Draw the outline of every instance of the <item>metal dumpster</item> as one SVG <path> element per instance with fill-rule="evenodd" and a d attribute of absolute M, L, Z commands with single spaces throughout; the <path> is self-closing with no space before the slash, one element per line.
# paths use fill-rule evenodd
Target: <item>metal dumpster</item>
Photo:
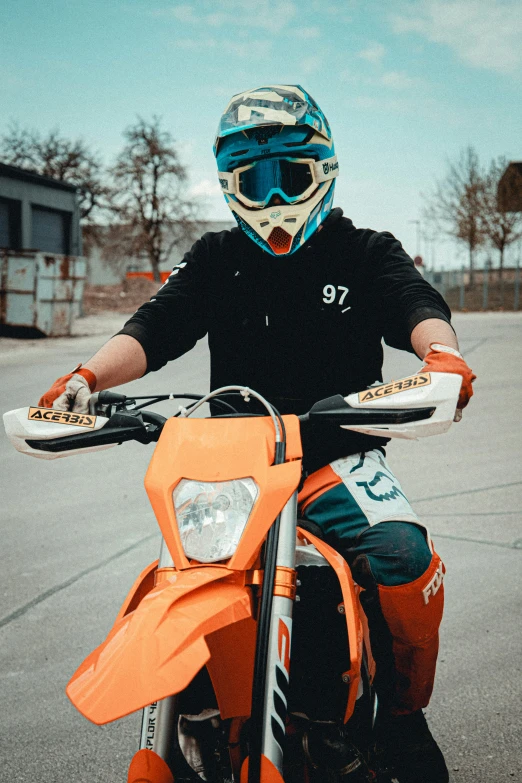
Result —
<path fill-rule="evenodd" d="M 70 335 L 74 319 L 80 315 L 86 271 L 86 262 L 84 258 L 29 251 L 2 251 L 0 255 L 0 333 L 9 334 L 24 328 L 45 336 L 53 337 Z"/>

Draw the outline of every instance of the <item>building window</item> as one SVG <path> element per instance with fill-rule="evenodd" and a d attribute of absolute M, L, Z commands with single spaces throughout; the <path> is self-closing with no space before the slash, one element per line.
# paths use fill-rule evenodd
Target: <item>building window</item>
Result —
<path fill-rule="evenodd" d="M 72 215 L 68 212 L 59 211 L 46 208 L 39 206 L 32 206 L 32 224 L 31 247 L 36 250 L 67 255 L 70 255 L 71 221 Z"/>
<path fill-rule="evenodd" d="M 16 250 L 20 249 L 21 245 L 21 202 L 16 200 L 0 198 L 0 248 L 4 248 Z"/>

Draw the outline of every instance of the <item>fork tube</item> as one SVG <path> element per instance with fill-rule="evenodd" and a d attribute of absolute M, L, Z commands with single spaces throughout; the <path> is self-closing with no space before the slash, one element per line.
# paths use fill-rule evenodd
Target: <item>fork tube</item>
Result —
<path fill-rule="evenodd" d="M 172 751 L 174 734 L 177 729 L 177 696 L 173 695 L 165 698 L 145 707 L 143 713 L 140 745 L 140 749 L 152 750 L 168 763 Z"/>
<path fill-rule="evenodd" d="M 173 559 L 168 548 L 164 539 L 162 537 L 161 543 L 159 561 L 158 567 L 161 568 L 172 567 L 174 564 Z"/>
<path fill-rule="evenodd" d="M 262 747 L 262 753 L 283 773 L 283 754 L 282 747 L 284 742 L 287 708 L 291 646 L 293 599 L 279 595 L 274 595 L 273 600 L 270 627 L 269 647 L 265 693 L 265 703 Z M 277 555 L 277 566 L 295 570 L 295 550 L 297 515 L 297 492 L 295 492 L 282 511 L 280 525 Z"/>
<path fill-rule="evenodd" d="M 271 604 L 267 607 L 266 627 L 262 627 L 261 611 L 258 623 L 258 645 L 256 653 L 251 722 L 251 744 L 249 758 L 249 783 L 260 783 L 261 754 L 266 756 L 282 774 L 285 728 L 289 675 L 293 599 L 274 594 L 274 578 L 271 578 Z M 277 550 L 274 565 L 289 569 L 295 569 L 295 541 L 297 518 L 297 491 L 286 504 L 274 526 Z M 269 545 L 267 541 L 267 561 L 265 565 L 265 580 L 268 575 Z"/>
<path fill-rule="evenodd" d="M 174 734 L 177 729 L 177 712 L 176 708 L 177 696 L 173 695 L 165 698 L 149 705 L 143 709 L 140 745 L 140 749 L 152 750 L 168 763 L 172 751 Z M 162 538 L 159 561 L 159 568 L 173 566 L 173 560 L 164 540 Z"/>

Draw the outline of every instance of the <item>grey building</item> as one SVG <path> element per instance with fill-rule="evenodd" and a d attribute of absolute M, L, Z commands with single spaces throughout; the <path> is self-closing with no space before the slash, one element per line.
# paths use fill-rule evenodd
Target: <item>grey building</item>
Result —
<path fill-rule="evenodd" d="M 77 190 L 75 186 L 16 167 L 0 163 L 0 248 L 12 250 L 33 250 L 71 256 L 81 256 L 81 238 Z"/>
<path fill-rule="evenodd" d="M 56 336 L 70 334 L 74 318 L 80 314 L 85 274 L 85 261 L 81 256 L 81 238 L 77 190 L 75 186 L 16 167 L 0 163 L 0 333 L 15 336 L 28 336 L 34 333 L 41 335 Z"/>

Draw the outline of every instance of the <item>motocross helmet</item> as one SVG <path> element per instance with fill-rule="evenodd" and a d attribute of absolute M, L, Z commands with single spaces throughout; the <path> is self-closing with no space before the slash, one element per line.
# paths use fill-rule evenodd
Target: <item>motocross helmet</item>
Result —
<path fill-rule="evenodd" d="M 298 85 L 270 85 L 234 95 L 221 118 L 214 146 L 214 153 L 217 160 L 219 181 L 226 201 L 241 229 L 267 252 L 273 255 L 290 255 L 300 248 L 319 227 L 331 210 L 338 165 L 330 128 L 326 118 L 311 96 Z M 282 203 L 273 204 L 276 199 Z"/>

